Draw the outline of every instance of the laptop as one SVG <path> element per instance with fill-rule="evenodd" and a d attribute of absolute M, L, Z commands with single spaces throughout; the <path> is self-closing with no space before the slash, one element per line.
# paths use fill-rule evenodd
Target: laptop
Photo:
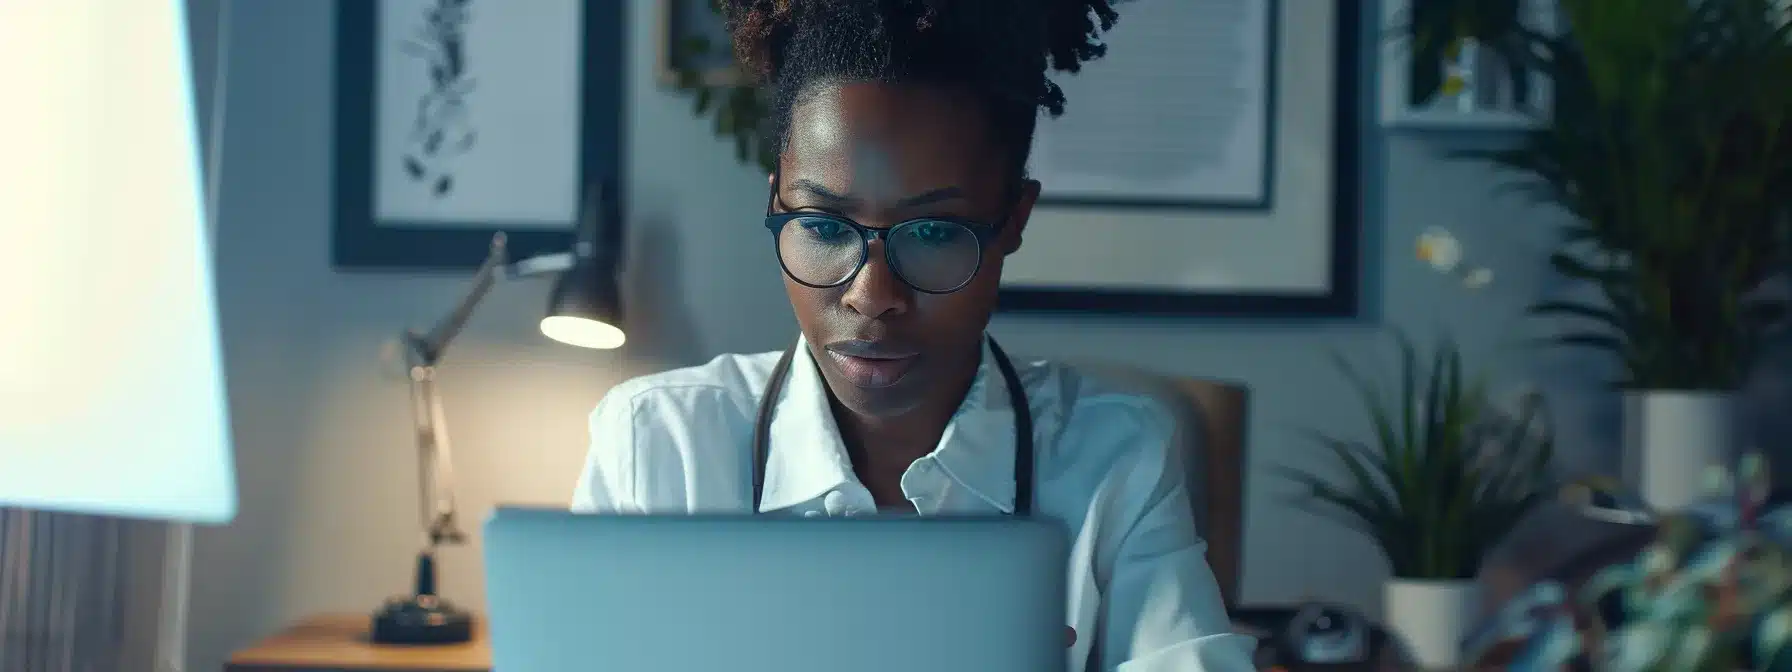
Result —
<path fill-rule="evenodd" d="M 1064 669 L 1067 660 L 1065 618 L 1066 535 L 1057 522 L 1012 518 L 887 517 L 657 516 L 586 515 L 554 510 L 500 508 L 484 525 L 488 626 L 494 669 L 512 672 L 618 670 L 768 672 L 1045 672 Z"/>

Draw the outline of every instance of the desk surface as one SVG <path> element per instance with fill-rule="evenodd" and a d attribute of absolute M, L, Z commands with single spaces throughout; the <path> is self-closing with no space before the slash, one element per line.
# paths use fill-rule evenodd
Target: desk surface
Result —
<path fill-rule="evenodd" d="M 225 666 L 225 672 L 320 672 L 338 670 L 404 672 L 490 672 L 491 655 L 482 620 L 476 620 L 474 640 L 466 644 L 433 646 L 382 646 L 369 643 L 367 637 L 371 617 L 363 614 L 325 614 L 301 620 L 286 630 L 235 653 Z"/>

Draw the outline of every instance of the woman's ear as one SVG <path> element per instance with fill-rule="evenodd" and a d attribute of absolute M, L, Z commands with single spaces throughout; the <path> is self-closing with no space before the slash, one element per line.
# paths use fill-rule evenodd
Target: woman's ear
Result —
<path fill-rule="evenodd" d="M 1041 183 L 1031 179 L 1021 181 L 1019 193 L 1010 211 L 1001 236 L 1003 255 L 1010 255 L 1016 252 L 1021 246 L 1024 230 L 1029 220 L 1033 208 L 1041 192 Z"/>

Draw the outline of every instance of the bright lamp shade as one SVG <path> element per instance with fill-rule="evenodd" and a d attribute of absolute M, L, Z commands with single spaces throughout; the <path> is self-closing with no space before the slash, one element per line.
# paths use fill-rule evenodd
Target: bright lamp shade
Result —
<path fill-rule="evenodd" d="M 620 294 L 614 264 L 606 263 L 601 258 L 579 257 L 573 267 L 559 277 L 551 293 L 547 315 L 540 324 L 543 334 L 557 341 L 580 347 L 599 349 L 613 349 L 621 347 L 626 341 L 626 335 L 620 327 L 621 311 Z"/>
<path fill-rule="evenodd" d="M 8 0 L 0 2 L 0 91 L 8 92 L 0 120 L 0 229 L 8 255 L 0 269 L 0 473 L 0 506 L 216 523 L 232 519 L 236 505 L 210 248 L 203 216 L 202 184 L 183 0 Z"/>

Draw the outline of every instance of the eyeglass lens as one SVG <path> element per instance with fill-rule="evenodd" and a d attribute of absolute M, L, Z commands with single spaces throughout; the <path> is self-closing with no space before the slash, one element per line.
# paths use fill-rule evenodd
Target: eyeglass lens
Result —
<path fill-rule="evenodd" d="M 934 220 L 916 220 L 896 225 L 885 237 L 885 256 L 893 272 L 907 284 L 922 292 L 949 292 L 965 285 L 979 269 L 981 245 L 975 233 L 962 223 Z M 799 282 L 814 286 L 836 286 L 849 280 L 865 262 L 869 249 L 867 237 L 848 223 L 829 217 L 798 217 L 785 223 L 778 237 L 778 250 L 785 269 Z"/>

